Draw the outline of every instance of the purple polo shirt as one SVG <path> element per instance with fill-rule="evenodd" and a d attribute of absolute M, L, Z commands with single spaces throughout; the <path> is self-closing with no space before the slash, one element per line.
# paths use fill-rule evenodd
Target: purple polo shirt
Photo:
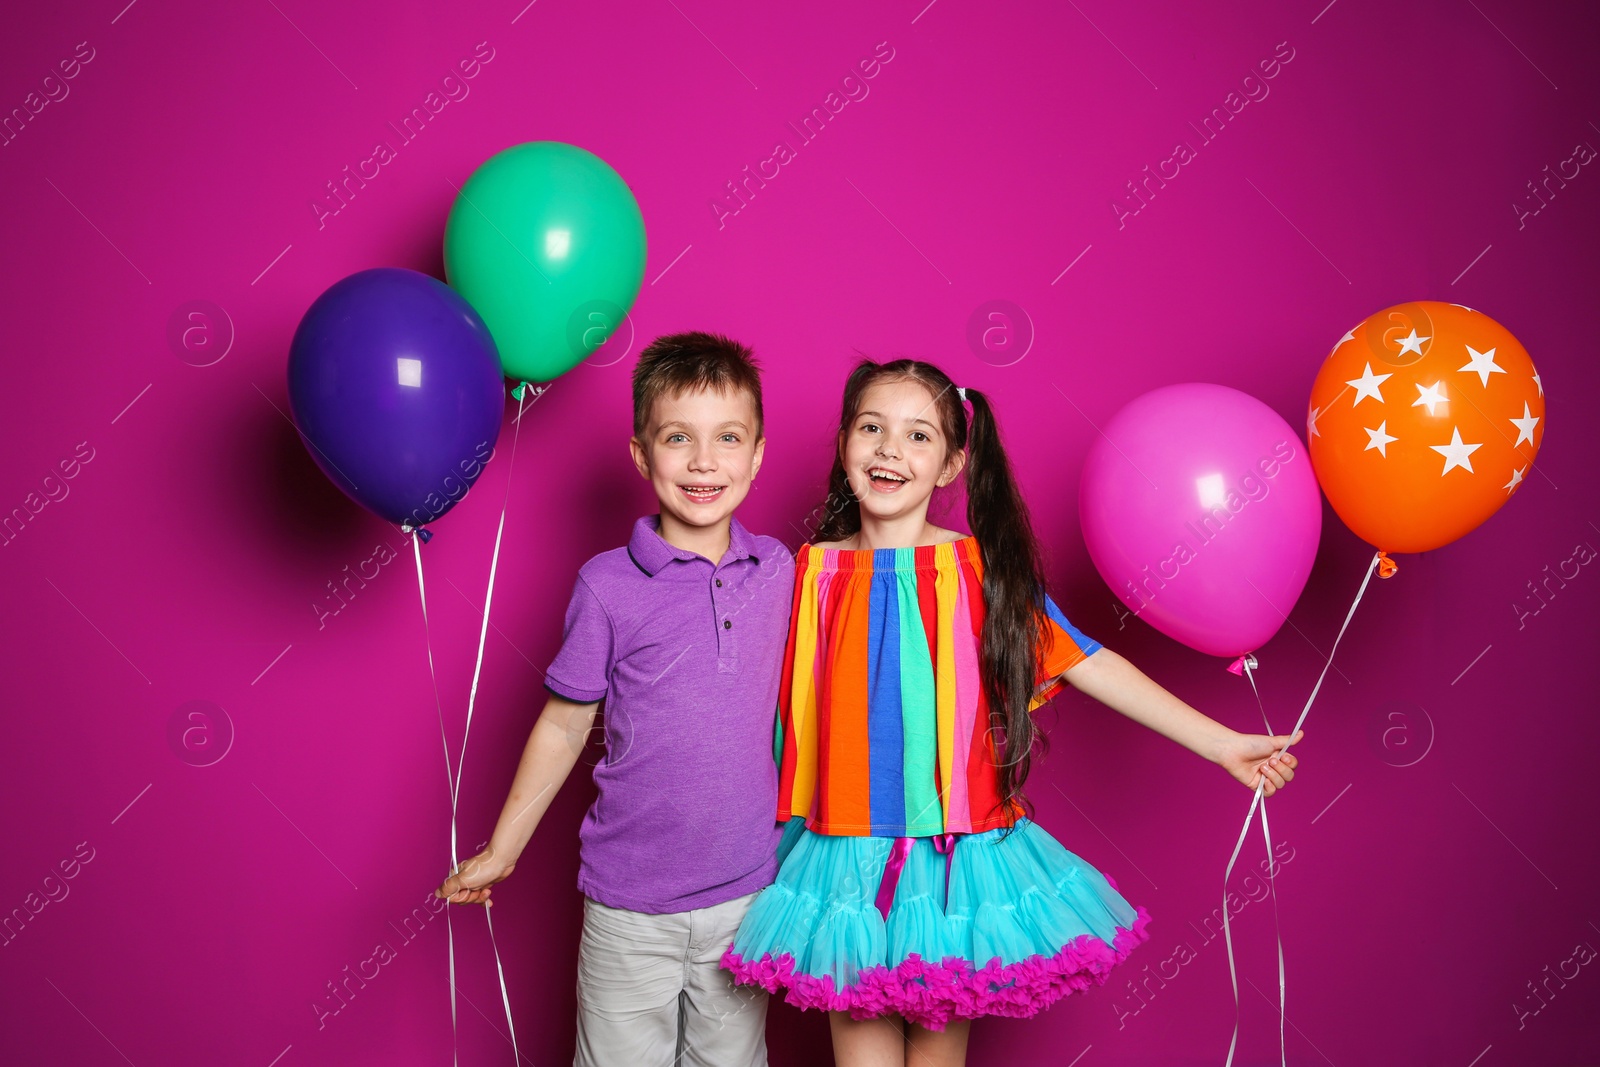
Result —
<path fill-rule="evenodd" d="M 776 538 L 752 535 L 733 518 L 728 551 L 719 563 L 665 542 L 654 515 L 638 518 L 628 545 L 596 555 L 580 569 L 565 618 L 563 645 L 546 673 L 545 686 L 572 702 L 604 702 L 605 757 L 593 768 L 598 795 L 581 823 L 579 889 L 604 905 L 647 913 L 671 913 L 712 906 L 761 889 L 774 880 L 780 827 L 776 821 L 777 777 L 773 754 L 776 711 L 794 582 L 794 555 Z"/>

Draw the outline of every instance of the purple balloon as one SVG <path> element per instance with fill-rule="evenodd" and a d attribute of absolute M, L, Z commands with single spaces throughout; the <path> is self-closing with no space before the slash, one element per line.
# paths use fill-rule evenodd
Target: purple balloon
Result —
<path fill-rule="evenodd" d="M 1278 631 L 1302 592 L 1318 549 L 1322 517 L 1320 494 L 1307 450 L 1289 424 L 1264 403 L 1238 390 L 1208 383 L 1186 383 L 1156 389 L 1131 401 L 1113 417 L 1087 453 L 1080 488 L 1080 519 L 1088 552 L 1102 577 L 1128 608 L 1162 632 L 1202 652 L 1233 658 L 1260 648 Z"/>
<path fill-rule="evenodd" d="M 462 296 L 437 279 L 409 269 L 388 267 L 360 271 L 334 284 L 310 305 L 293 336 L 288 364 L 289 398 L 294 418 L 319 468 L 352 499 L 389 521 L 420 526 L 441 517 L 462 498 L 481 473 L 496 445 L 504 413 L 504 387 L 496 346 L 484 322 Z"/>

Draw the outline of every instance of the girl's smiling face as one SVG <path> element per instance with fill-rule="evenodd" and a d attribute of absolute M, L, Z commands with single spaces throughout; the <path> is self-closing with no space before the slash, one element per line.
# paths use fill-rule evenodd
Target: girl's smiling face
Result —
<path fill-rule="evenodd" d="M 855 417 L 840 443 L 842 461 L 849 484 L 864 513 L 880 520 L 893 520 L 924 510 L 934 489 L 948 484 L 958 475 L 966 459 L 964 451 L 950 452 L 933 396 L 926 386 L 916 381 L 900 380 L 876 383 L 863 390 Z"/>

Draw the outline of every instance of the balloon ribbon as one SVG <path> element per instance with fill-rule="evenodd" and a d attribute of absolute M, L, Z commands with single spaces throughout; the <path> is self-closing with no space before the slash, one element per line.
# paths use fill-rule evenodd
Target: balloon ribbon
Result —
<path fill-rule="evenodd" d="M 508 505 L 523 406 L 523 396 L 518 396 L 519 403 L 505 493 L 492 556 L 482 624 L 460 753 L 452 776 L 449 750 L 438 693 L 438 687 L 429 633 L 420 545 L 431 539 L 431 532 L 421 527 L 402 526 L 405 531 L 415 533 L 413 541 L 430 671 L 433 681 L 446 765 L 447 779 L 451 800 L 450 853 L 452 873 L 459 872 L 457 818 L 459 788 L 481 670 L 506 512 Z M 490 935 L 504 1007 L 513 1046 L 514 1062 L 521 1063 L 503 968 L 493 928 L 492 911 L 486 907 L 484 911 Z M 446 907 L 453 1053 L 453 1062 L 459 1064 L 454 944 L 449 900 Z"/>
<path fill-rule="evenodd" d="M 1227 884 L 1258 807 L 1261 814 L 1262 830 L 1268 854 L 1268 874 L 1274 903 L 1275 929 L 1277 925 L 1276 861 L 1273 857 L 1264 791 L 1266 776 L 1263 772 L 1239 837 L 1229 861 L 1224 878 L 1222 915 L 1235 1007 L 1235 1024 L 1224 1067 L 1231 1067 L 1239 1033 L 1239 998 L 1235 960 L 1228 917 Z M 1365 591 L 1375 568 L 1389 558 L 1380 550 L 1371 559 L 1362 582 L 1331 648 L 1318 679 L 1294 727 L 1288 733 L 1291 737 L 1301 728 L 1331 664 L 1339 642 L 1342 638 Z M 1285 1024 L 1285 982 L 1281 930 L 1277 934 L 1279 974 L 1280 1055 L 1283 1067 L 1287 1067 Z M 1254 689 L 1255 685 L 1251 672 L 1255 665 L 1254 656 L 1241 657 L 1241 664 Z M 1390 575 L 1395 567 L 1393 560 L 1389 560 Z M 1259 704 L 1260 700 L 1259 690 L 1255 690 Z M 1267 723 L 1269 735 L 1273 732 Z"/>

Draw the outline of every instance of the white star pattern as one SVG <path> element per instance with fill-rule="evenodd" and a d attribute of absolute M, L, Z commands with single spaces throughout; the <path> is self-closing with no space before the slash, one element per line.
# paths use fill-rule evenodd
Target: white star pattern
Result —
<path fill-rule="evenodd" d="M 1415 383 L 1420 395 L 1410 406 L 1426 405 L 1430 416 L 1435 415 L 1434 406 L 1440 403 L 1447 403 L 1448 399 L 1442 391 L 1443 381 L 1425 387 L 1419 383 Z"/>
<path fill-rule="evenodd" d="M 1540 418 L 1531 416 L 1529 406 L 1525 400 L 1524 407 L 1524 414 L 1522 418 L 1513 418 L 1508 420 L 1518 428 L 1519 435 L 1513 447 L 1520 445 L 1525 440 L 1531 445 L 1533 441 L 1533 431 Z"/>
<path fill-rule="evenodd" d="M 1317 420 L 1322 413 L 1323 409 L 1319 407 L 1313 407 L 1307 418 L 1307 424 L 1308 436 L 1321 436 L 1316 424 Z"/>
<path fill-rule="evenodd" d="M 1386 459 L 1386 444 L 1399 439 L 1386 433 L 1386 419 L 1376 429 L 1364 428 L 1365 432 L 1369 434 L 1369 442 L 1364 450 L 1369 450 L 1376 448 Z"/>
<path fill-rule="evenodd" d="M 1477 444 L 1467 444 L 1462 442 L 1458 428 L 1452 427 L 1452 441 L 1446 445 L 1428 446 L 1443 455 L 1446 461 L 1441 476 L 1448 473 L 1451 469 L 1458 466 L 1471 473 L 1475 473 L 1470 462 L 1471 453 L 1481 447 L 1481 443 Z"/>
<path fill-rule="evenodd" d="M 1343 344 L 1354 340 L 1354 328 L 1341 337 L 1330 354 L 1337 351 Z"/>
<path fill-rule="evenodd" d="M 1510 493 L 1515 491 L 1516 486 L 1523 480 L 1522 475 L 1527 468 L 1523 468 L 1514 470 L 1510 481 L 1503 487 Z"/>
<path fill-rule="evenodd" d="M 1381 404 L 1385 402 L 1380 390 L 1381 383 L 1393 374 L 1374 375 L 1369 362 L 1364 364 L 1363 375 L 1357 379 L 1349 380 L 1345 383 L 1356 388 L 1356 396 L 1352 406 L 1358 405 L 1363 398 L 1372 397 Z"/>
<path fill-rule="evenodd" d="M 1430 340 L 1429 336 L 1418 337 L 1414 327 L 1407 338 L 1400 339 L 1400 347 L 1398 355 L 1403 355 L 1409 351 L 1413 351 L 1422 356 L 1421 343 Z"/>
<path fill-rule="evenodd" d="M 1531 376 L 1539 390 L 1539 397 L 1542 398 L 1544 394 L 1543 393 L 1542 384 L 1539 374 L 1536 373 Z"/>
<path fill-rule="evenodd" d="M 1480 375 L 1481 383 L 1486 388 L 1489 375 L 1493 373 L 1506 373 L 1504 369 L 1494 362 L 1495 348 L 1491 348 L 1485 352 L 1479 353 L 1468 344 L 1465 349 L 1471 357 L 1468 364 L 1457 369 L 1461 372 L 1472 371 Z"/>

